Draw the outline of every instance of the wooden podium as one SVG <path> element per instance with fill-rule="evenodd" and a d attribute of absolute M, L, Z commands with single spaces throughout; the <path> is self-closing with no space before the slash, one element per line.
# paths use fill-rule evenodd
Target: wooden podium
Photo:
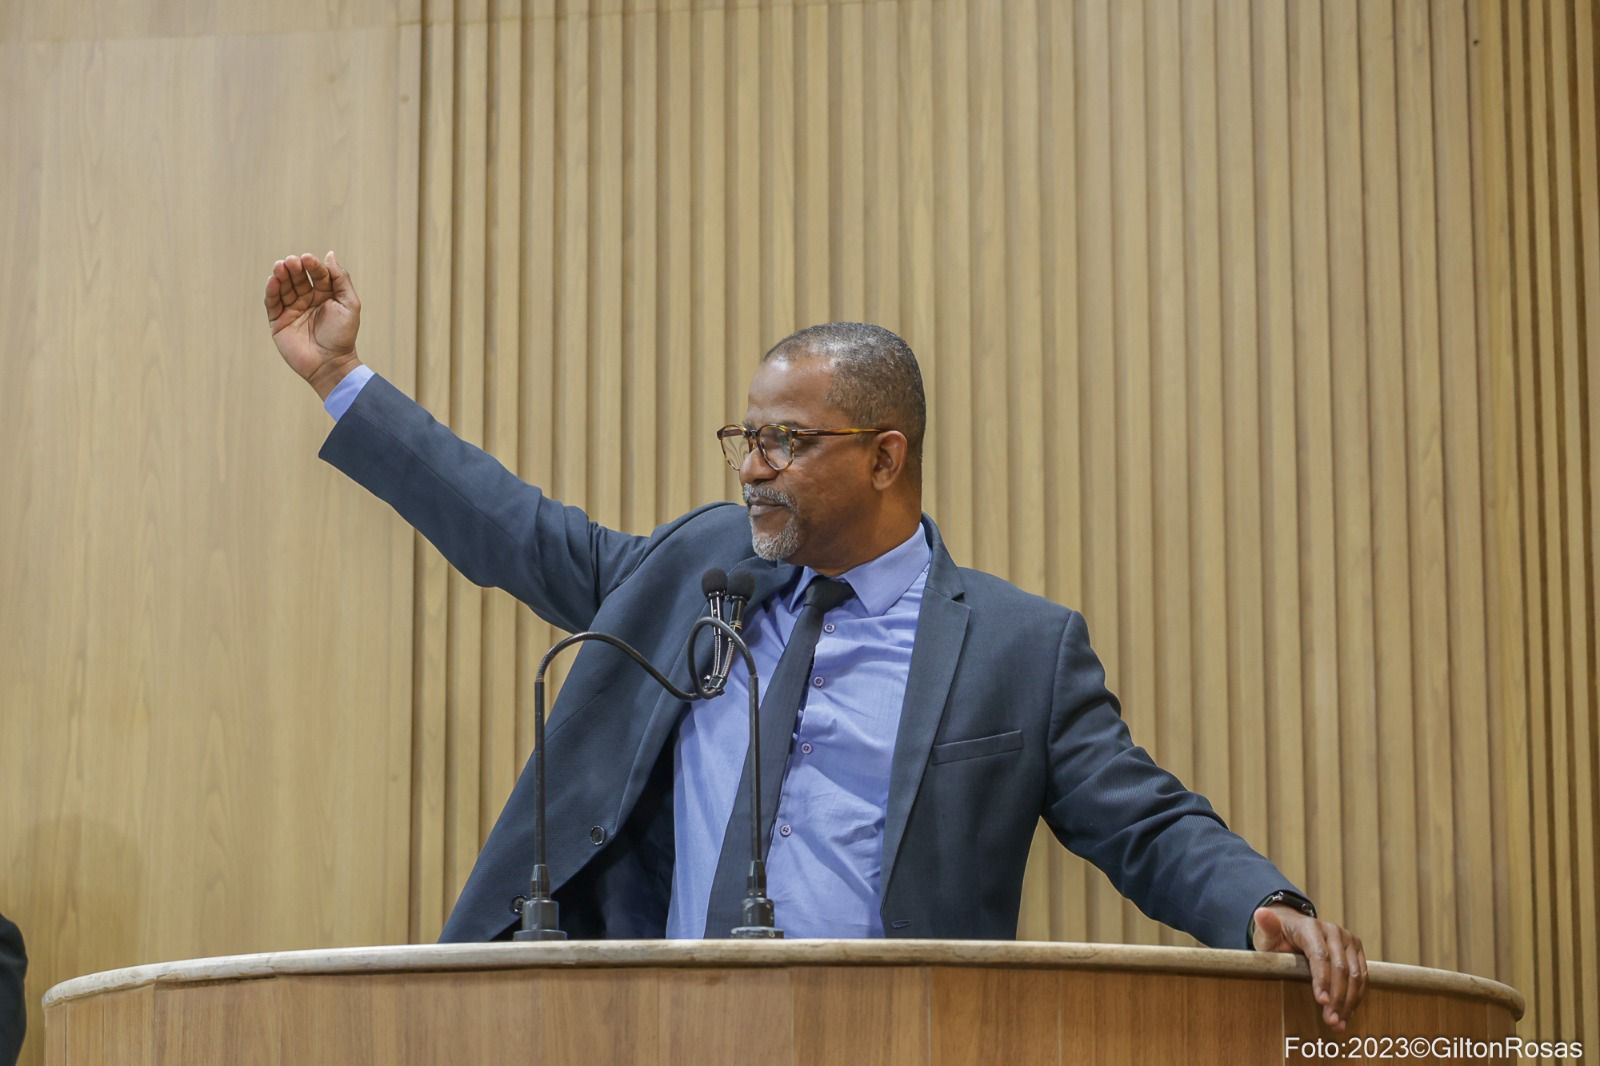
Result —
<path fill-rule="evenodd" d="M 563 1064 L 654 1063 L 715 1064 L 1182 1063 L 1236 1065 L 1285 1062 L 1285 1037 L 1336 1041 L 1344 1051 L 1355 1036 L 1491 1039 L 1511 1034 L 1524 1003 L 1515 989 L 1479 977 L 1400 965 L 1372 963 L 1368 996 L 1347 1034 L 1322 1027 L 1302 958 L 1235 951 L 1031 942 L 801 940 L 769 942 L 587 942 L 376 947 L 234 956 L 143 966 L 80 977 L 55 986 L 44 998 L 48 1066 L 214 1064 Z M 1452 1061 L 1449 1044 L 1424 1057 L 1431 1062 Z M 1397 1058 L 1373 1044 L 1372 1058 Z"/>

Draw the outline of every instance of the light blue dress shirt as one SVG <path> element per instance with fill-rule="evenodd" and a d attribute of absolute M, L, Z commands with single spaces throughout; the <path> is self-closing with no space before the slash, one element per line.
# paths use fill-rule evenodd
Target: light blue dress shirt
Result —
<path fill-rule="evenodd" d="M 920 525 L 910 538 L 886 554 L 838 576 L 854 589 L 856 596 L 826 614 L 777 809 L 768 861 L 769 895 L 775 904 L 777 924 L 790 937 L 862 937 L 883 935 L 879 910 L 883 837 L 892 759 L 931 550 Z M 675 752 L 674 817 L 676 855 L 668 937 L 703 937 L 710 891 L 748 750 L 748 676 L 742 658 L 737 658 L 722 698 L 694 705 L 679 730 Z M 797 581 L 774 595 L 747 620 L 745 635 L 760 677 L 771 679 L 801 609 L 804 590 L 817 574 L 804 567 Z"/>
<path fill-rule="evenodd" d="M 768 859 L 769 894 L 775 904 L 777 924 L 788 937 L 882 937 L 880 913 L 881 864 L 891 765 L 931 550 L 921 525 L 907 540 L 889 552 L 838 576 L 851 584 L 855 596 L 826 615 L 779 800 Z M 678 730 L 674 754 L 675 863 L 667 935 L 676 938 L 703 938 L 711 887 L 748 750 L 748 673 L 738 657 L 722 697 L 695 705 Z M 808 567 L 746 619 L 745 636 L 761 678 L 772 677 L 801 609 L 804 590 L 817 574 Z M 364 364 L 346 376 L 325 399 L 325 408 L 337 421 L 375 373 Z"/>
<path fill-rule="evenodd" d="M 335 387 L 324 401 L 325 410 L 337 421 L 342 417 L 353 403 L 360 391 L 375 374 L 371 368 L 362 363 L 344 377 Z"/>

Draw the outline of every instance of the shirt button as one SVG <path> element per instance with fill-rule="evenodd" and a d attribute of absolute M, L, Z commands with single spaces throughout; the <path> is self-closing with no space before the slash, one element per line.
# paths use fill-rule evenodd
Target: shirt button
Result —
<path fill-rule="evenodd" d="M 790 825 L 785 824 L 781 826 L 779 831 L 781 836 L 785 837 L 789 837 L 793 831 Z"/>
<path fill-rule="evenodd" d="M 803 754 L 810 754 L 813 750 L 813 746 L 810 742 L 801 743 L 800 749 Z"/>
<path fill-rule="evenodd" d="M 824 680 L 821 676 L 813 677 L 813 685 L 819 688 L 823 686 Z"/>
<path fill-rule="evenodd" d="M 823 627 L 824 632 L 831 633 L 835 632 L 836 627 L 834 623 L 826 623 Z"/>

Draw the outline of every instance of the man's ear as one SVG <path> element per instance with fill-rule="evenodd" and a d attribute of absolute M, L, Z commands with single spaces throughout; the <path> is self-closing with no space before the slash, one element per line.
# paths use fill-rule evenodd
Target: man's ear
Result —
<path fill-rule="evenodd" d="M 909 442 L 904 434 L 896 430 L 887 430 L 878 434 L 873 446 L 873 468 L 872 475 L 874 487 L 881 491 L 887 489 L 905 474 L 906 465 L 909 459 Z"/>

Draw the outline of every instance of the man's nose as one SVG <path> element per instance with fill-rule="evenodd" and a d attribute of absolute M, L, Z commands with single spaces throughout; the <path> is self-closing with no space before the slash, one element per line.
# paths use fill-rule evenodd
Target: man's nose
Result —
<path fill-rule="evenodd" d="M 760 483 L 774 478 L 779 473 L 771 467 L 760 448 L 752 446 L 742 461 L 738 472 L 741 483 L 745 484 Z"/>

